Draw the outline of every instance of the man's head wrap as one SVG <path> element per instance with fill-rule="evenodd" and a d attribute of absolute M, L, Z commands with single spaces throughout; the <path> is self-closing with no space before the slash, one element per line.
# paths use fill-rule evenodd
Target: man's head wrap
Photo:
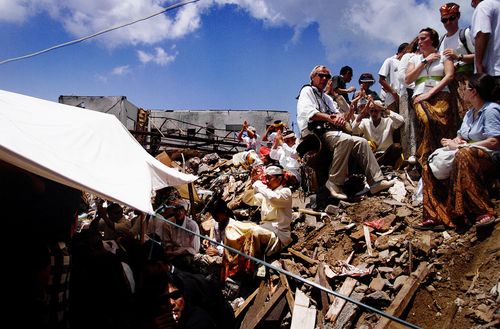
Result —
<path fill-rule="evenodd" d="M 454 14 L 459 14 L 460 12 L 460 7 L 458 4 L 452 3 L 448 3 L 443 5 L 440 7 L 440 12 L 441 16 L 446 16 Z"/>

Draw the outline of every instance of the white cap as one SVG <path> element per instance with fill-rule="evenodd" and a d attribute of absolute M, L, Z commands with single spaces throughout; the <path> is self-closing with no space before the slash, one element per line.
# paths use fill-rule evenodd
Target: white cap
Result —
<path fill-rule="evenodd" d="M 283 174 L 283 170 L 280 167 L 272 165 L 265 168 L 265 171 L 264 171 L 266 175 L 281 175 Z"/>

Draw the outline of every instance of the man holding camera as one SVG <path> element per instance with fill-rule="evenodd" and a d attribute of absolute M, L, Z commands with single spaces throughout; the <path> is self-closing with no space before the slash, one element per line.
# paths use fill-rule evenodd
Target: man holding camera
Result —
<path fill-rule="evenodd" d="M 300 92 L 297 105 L 297 122 L 302 138 L 312 133 L 315 125 L 329 122 L 331 128 L 317 134 L 323 143 L 333 153 L 329 171 L 329 178 L 325 185 L 332 197 L 342 200 L 348 199 L 342 188 L 348 175 L 348 162 L 351 157 L 355 159 L 359 166 L 365 170 L 364 174 L 370 187 L 370 193 L 375 194 L 390 187 L 395 183 L 385 179 L 366 139 L 348 134 L 342 131 L 342 127 L 347 123 L 331 97 L 323 92 L 331 76 L 329 69 L 325 66 L 319 65 L 314 67 L 310 74 L 311 84 L 303 87 Z"/>

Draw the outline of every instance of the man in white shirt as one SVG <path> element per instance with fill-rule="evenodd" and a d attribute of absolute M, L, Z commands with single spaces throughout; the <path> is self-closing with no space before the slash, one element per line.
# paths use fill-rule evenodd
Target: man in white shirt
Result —
<path fill-rule="evenodd" d="M 475 68 L 477 73 L 486 73 L 495 77 L 497 86 L 500 86 L 500 26 L 499 22 L 500 0 L 471 0 L 471 6 L 475 8 L 472 18 L 472 23 L 471 28 L 475 46 Z"/>
<path fill-rule="evenodd" d="M 271 159 L 277 160 L 282 167 L 293 175 L 297 180 L 300 184 L 301 175 L 300 177 L 300 163 L 298 162 L 299 156 L 297 152 L 297 148 L 296 137 L 294 132 L 289 130 L 284 132 L 283 135 L 281 132 L 277 134 L 272 147 L 270 151 L 270 155 Z"/>
<path fill-rule="evenodd" d="M 367 139 L 372 148 L 379 165 L 383 165 L 395 167 L 397 161 L 401 158 L 402 148 L 400 144 L 393 141 L 393 132 L 404 124 L 404 118 L 397 113 L 383 108 L 381 103 L 375 105 L 376 101 L 372 104 L 368 104 L 356 119 L 353 124 L 353 133 L 360 134 Z M 382 117 L 382 111 L 385 111 L 386 117 Z"/>
<path fill-rule="evenodd" d="M 324 145 L 333 153 L 329 173 L 329 177 L 325 185 L 332 197 L 342 200 L 348 199 L 342 188 L 348 175 L 348 166 L 349 158 L 354 158 L 360 167 L 364 168 L 367 181 L 370 186 L 370 192 L 374 194 L 391 187 L 394 183 L 384 179 L 383 175 L 373 153 L 365 139 L 357 136 L 353 136 L 343 132 L 341 127 L 345 126 L 345 120 L 337 108 L 332 98 L 323 92 L 331 76 L 329 69 L 325 66 L 319 65 L 314 67 L 310 75 L 311 84 L 303 87 L 300 92 L 297 105 L 297 121 L 302 139 L 309 134 L 316 133 L 321 139 Z M 328 123 L 332 126 L 324 131 L 314 129 L 319 125 Z"/>
<path fill-rule="evenodd" d="M 378 73 L 379 75 L 379 82 L 382 86 L 381 93 L 381 97 L 385 104 L 387 108 L 394 112 L 399 112 L 399 96 L 398 92 L 400 88 L 399 85 L 399 81 L 397 73 L 400 59 L 404 55 L 403 51 L 408 44 L 409 43 L 402 43 L 398 48 L 396 55 L 390 57 L 385 60 L 380 69 Z"/>
<path fill-rule="evenodd" d="M 453 98 L 457 99 L 458 112 L 461 119 L 471 106 L 465 99 L 464 94 L 465 94 L 466 82 L 470 76 L 474 73 L 474 47 L 471 38 L 471 32 L 470 28 L 463 29 L 459 29 L 460 7 L 458 4 L 449 2 L 440 7 L 441 21 L 447 32 L 441 39 L 439 48 L 439 52 L 454 62 L 455 68 L 454 80 L 449 85 L 450 91 L 454 97 Z"/>
<path fill-rule="evenodd" d="M 292 241 L 291 234 L 292 208 L 292 193 L 290 189 L 282 185 L 284 177 L 282 168 L 275 165 L 271 165 L 266 167 L 264 171 L 266 180 L 265 183 L 260 180 L 256 180 L 253 184 L 253 189 L 244 195 L 243 200 L 246 204 L 260 206 L 261 220 L 258 227 L 251 228 L 255 238 L 258 237 L 264 253 L 270 255 L 280 251 Z"/>
<path fill-rule="evenodd" d="M 184 270 L 191 270 L 191 266 L 194 255 L 199 252 L 200 246 L 200 237 L 190 232 L 199 233 L 199 229 L 198 225 L 195 221 L 188 217 L 188 203 L 180 198 L 167 201 L 166 205 L 159 211 L 164 218 L 190 231 L 188 232 L 180 228 L 174 226 L 166 222 L 160 222 L 158 233 L 164 245 L 166 255 L 174 265 Z"/>

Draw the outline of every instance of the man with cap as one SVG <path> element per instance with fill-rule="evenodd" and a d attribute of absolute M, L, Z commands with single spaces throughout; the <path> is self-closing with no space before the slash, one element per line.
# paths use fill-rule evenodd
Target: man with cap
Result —
<path fill-rule="evenodd" d="M 375 101 L 382 101 L 378 94 L 374 91 L 369 88 L 375 83 L 374 76 L 370 73 L 362 73 L 358 80 L 360 87 L 359 91 L 356 92 L 352 101 L 353 106 L 357 109 L 357 113 L 367 104 L 368 100 L 369 95 Z"/>
<path fill-rule="evenodd" d="M 458 111 L 461 118 L 465 115 L 465 112 L 472 106 L 465 101 L 464 97 L 466 82 L 470 76 L 474 73 L 474 48 L 471 37 L 471 28 L 459 29 L 460 7 L 458 4 L 451 2 L 443 5 L 440 8 L 441 21 L 447 32 L 440 40 L 439 52 L 454 62 L 455 68 L 454 79 L 449 85 L 450 91 L 455 99 L 457 99 Z"/>
<path fill-rule="evenodd" d="M 161 237 L 166 255 L 172 262 L 176 266 L 184 270 L 191 270 L 191 266 L 194 255 L 199 252 L 200 246 L 200 240 L 199 236 L 183 230 L 164 221 L 160 227 L 160 232 L 155 232 Z M 171 199 L 166 201 L 166 205 L 162 207 L 159 213 L 166 219 L 194 233 L 199 234 L 199 229 L 198 225 L 195 221 L 188 217 L 188 203 L 182 199 Z"/>
<path fill-rule="evenodd" d="M 261 177 L 260 173 L 252 173 L 253 188 L 246 191 L 243 197 L 243 202 L 252 206 L 260 206 L 261 219 L 260 223 L 234 220 L 230 220 L 224 230 L 224 245 L 229 246 L 251 256 L 261 259 L 281 251 L 285 247 L 291 243 L 292 193 L 290 189 L 282 186 L 284 178 L 282 167 L 275 165 L 268 165 L 264 171 L 265 179 Z M 247 258 L 234 253 L 225 248 L 222 262 L 224 267 L 221 279 L 225 280 L 228 277 L 234 277 L 244 273 L 253 275 L 255 263 Z M 261 179 L 266 180 L 265 184 Z"/>
<path fill-rule="evenodd" d="M 332 197 L 342 200 L 348 199 L 342 188 L 348 176 L 348 165 L 350 157 L 356 161 L 359 167 L 363 168 L 367 181 L 370 186 L 370 192 L 374 194 L 391 187 L 395 183 L 385 179 L 366 139 L 345 133 L 339 128 L 334 128 L 345 124 L 345 120 L 336 107 L 331 97 L 323 92 L 331 76 L 328 67 L 318 64 L 310 73 L 311 84 L 303 87 L 300 92 L 297 105 L 297 123 L 303 138 L 312 133 L 315 125 L 324 122 L 334 125 L 329 130 L 316 133 L 325 146 L 333 153 L 329 171 L 329 177 L 325 185 Z"/>
<path fill-rule="evenodd" d="M 260 180 L 256 180 L 252 185 L 253 189 L 249 190 L 243 197 L 243 201 L 249 205 L 260 206 L 261 218 L 261 222 L 253 231 L 254 239 L 256 238 L 260 243 L 262 252 L 266 255 L 270 255 L 280 251 L 292 241 L 291 234 L 292 206 L 292 193 L 290 189 L 282 185 L 284 179 L 283 170 L 279 165 L 268 165 L 264 171 L 266 183 Z"/>
<path fill-rule="evenodd" d="M 256 129 L 252 126 L 248 125 L 247 121 L 244 121 L 242 128 L 239 133 L 238 132 L 237 138 L 240 142 L 244 142 L 246 146 L 246 147 L 245 151 L 254 150 L 258 152 L 260 148 L 260 136 L 256 133 Z"/>
<path fill-rule="evenodd" d="M 297 152 L 297 146 L 295 132 L 288 130 L 283 133 L 279 132 L 277 134 L 270 152 L 270 157 L 275 160 L 277 160 L 282 167 L 293 175 L 297 180 L 300 184 L 300 169 L 299 156 Z"/>

